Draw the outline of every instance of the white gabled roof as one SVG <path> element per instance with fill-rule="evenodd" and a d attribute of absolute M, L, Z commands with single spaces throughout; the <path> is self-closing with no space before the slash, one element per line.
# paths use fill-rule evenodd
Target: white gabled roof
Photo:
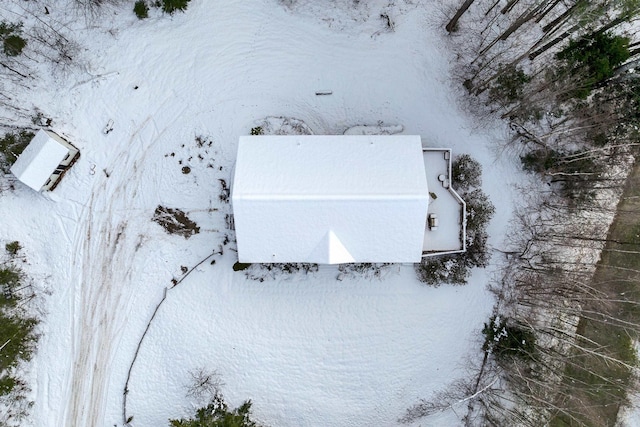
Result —
<path fill-rule="evenodd" d="M 37 191 L 43 187 L 57 167 L 67 155 L 69 152 L 68 148 L 61 144 L 47 133 L 45 130 L 39 130 L 29 144 L 21 154 L 11 168 L 11 172 L 22 182 Z"/>
<path fill-rule="evenodd" d="M 358 262 L 418 262 L 421 258 L 429 195 L 428 191 L 420 137 L 401 135 L 379 136 L 341 136 L 249 136 L 240 138 L 232 188 L 232 202 L 240 262 L 309 262 L 327 264 Z"/>

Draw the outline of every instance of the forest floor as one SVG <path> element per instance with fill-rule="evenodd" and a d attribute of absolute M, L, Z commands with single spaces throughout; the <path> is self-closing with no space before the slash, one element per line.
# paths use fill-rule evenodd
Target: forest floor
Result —
<path fill-rule="evenodd" d="M 557 417 L 552 424 L 558 426 L 598 423 L 594 425 L 614 425 L 627 391 L 628 382 L 633 380 L 631 367 L 636 364 L 635 335 L 632 331 L 640 319 L 638 304 L 640 300 L 640 257 L 640 220 L 637 214 L 640 210 L 640 164 L 636 164 L 630 174 L 617 209 L 616 217 L 610 228 L 606 244 L 595 272 L 593 281 L 594 295 L 593 306 L 583 305 L 581 318 L 577 327 L 578 343 L 584 350 L 579 350 L 571 363 L 567 365 L 564 382 L 571 392 L 566 395 L 572 396 L 569 404 L 576 419 L 570 420 L 565 416 Z M 611 302 L 604 311 L 599 304 L 601 295 Z M 597 350 L 603 357 L 592 354 Z M 598 392 L 593 394 L 595 384 Z"/>

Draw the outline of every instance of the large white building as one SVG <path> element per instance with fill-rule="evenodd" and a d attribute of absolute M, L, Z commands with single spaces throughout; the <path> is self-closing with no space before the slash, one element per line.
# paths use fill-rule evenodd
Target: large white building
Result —
<path fill-rule="evenodd" d="M 297 262 L 329 264 L 360 262 L 419 262 L 422 256 L 429 197 L 421 140 L 419 136 L 396 135 L 386 136 L 249 136 L 240 138 L 231 192 L 239 260 L 244 263 L 274 263 Z"/>
<path fill-rule="evenodd" d="M 45 130 L 39 130 L 29 144 L 20 155 L 10 169 L 13 174 L 22 182 L 36 191 L 42 191 L 53 190 L 65 172 L 79 156 L 78 149 L 53 132 Z"/>

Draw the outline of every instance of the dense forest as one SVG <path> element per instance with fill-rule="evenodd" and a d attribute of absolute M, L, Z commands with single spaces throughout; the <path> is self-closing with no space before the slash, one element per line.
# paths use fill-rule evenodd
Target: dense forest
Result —
<path fill-rule="evenodd" d="M 465 425 L 592 426 L 614 425 L 620 409 L 638 389 L 636 377 L 636 346 L 640 324 L 638 284 L 640 276 L 637 196 L 637 148 L 640 142 L 640 39 L 637 34 L 640 3 L 636 0 L 596 1 L 522 0 L 465 0 L 457 10 L 451 10 L 444 29 L 459 60 L 457 78 L 467 91 L 473 113 L 481 119 L 496 116 L 508 121 L 513 136 L 500 149 L 520 160 L 522 168 L 534 177 L 531 184 L 522 188 L 523 200 L 514 221 L 502 273 L 490 286 L 497 298 L 494 314 L 484 326 L 484 359 L 470 379 L 456 383 L 409 409 L 402 421 L 409 422 L 445 409 L 462 405 L 466 408 Z"/>

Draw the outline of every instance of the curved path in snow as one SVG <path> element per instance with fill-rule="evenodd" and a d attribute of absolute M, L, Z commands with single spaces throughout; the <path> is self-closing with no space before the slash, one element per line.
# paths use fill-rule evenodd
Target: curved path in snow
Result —
<path fill-rule="evenodd" d="M 131 280 L 131 273 L 142 238 L 131 224 L 139 215 L 140 176 L 147 153 L 154 142 L 164 131 L 158 129 L 153 119 L 149 117 L 132 133 L 129 141 L 106 169 L 110 176 L 102 171 L 95 172 L 101 175 L 79 220 L 73 243 L 75 256 L 72 267 L 77 272 L 74 314 L 75 321 L 72 346 L 74 357 L 69 387 L 68 406 L 65 412 L 63 425 L 71 427 L 84 426 L 98 426 L 104 423 L 105 408 L 111 361 L 127 320 L 127 311 L 122 309 L 136 292 L 136 286 Z M 149 133 L 153 134 L 150 138 L 144 136 Z"/>

